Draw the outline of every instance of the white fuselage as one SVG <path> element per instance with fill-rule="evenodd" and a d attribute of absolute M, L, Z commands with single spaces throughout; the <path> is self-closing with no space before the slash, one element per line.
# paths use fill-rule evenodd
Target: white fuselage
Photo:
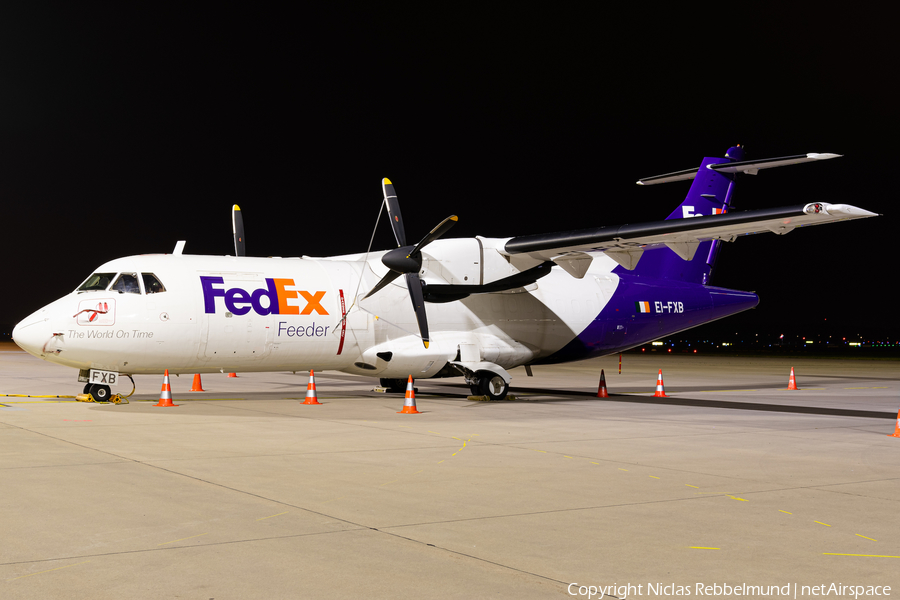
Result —
<path fill-rule="evenodd" d="M 614 293 L 620 278 L 611 272 L 614 262 L 600 255 L 585 277 L 577 280 L 557 267 L 547 276 L 530 285 L 497 293 L 476 294 L 456 301 L 426 305 L 433 343 L 425 350 L 418 335 L 415 316 L 402 278 L 363 302 L 358 301 L 385 272 L 376 253 L 367 258 L 352 256 L 326 259 L 225 257 L 182 255 L 142 255 L 117 259 L 99 267 L 96 272 L 152 274 L 164 284 L 166 292 L 152 293 L 142 285 L 137 294 L 107 290 L 72 292 L 29 316 L 17 326 L 13 336 L 24 349 L 47 360 L 79 369 L 97 369 L 129 373 L 199 373 L 224 371 L 335 370 L 381 377 L 433 377 L 450 361 L 489 362 L 506 369 L 540 360 L 562 348 L 595 319 Z M 426 281 L 444 283 L 476 283 L 484 280 L 484 263 L 465 260 L 465 252 L 444 252 L 439 261 L 424 260 L 422 276 Z M 458 249 L 459 240 L 435 241 L 433 252 Z M 378 354 L 390 352 L 388 361 Z"/>

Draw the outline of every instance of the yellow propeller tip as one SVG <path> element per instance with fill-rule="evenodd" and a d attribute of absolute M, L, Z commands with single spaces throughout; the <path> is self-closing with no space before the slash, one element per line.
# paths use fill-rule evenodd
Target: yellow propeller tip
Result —
<path fill-rule="evenodd" d="M 427 341 L 423 341 L 424 345 L 424 346 L 427 350 L 429 347 L 429 342 Z"/>
<path fill-rule="evenodd" d="M 383 181 L 384 184 L 392 185 L 392 183 L 388 178 L 384 178 Z"/>
<path fill-rule="evenodd" d="M 240 208 L 237 204 L 233 205 L 233 210 L 240 211 Z"/>

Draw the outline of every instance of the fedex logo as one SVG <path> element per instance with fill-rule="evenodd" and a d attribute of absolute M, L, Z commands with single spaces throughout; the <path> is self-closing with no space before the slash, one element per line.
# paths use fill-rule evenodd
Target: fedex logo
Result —
<path fill-rule="evenodd" d="M 293 279 L 283 279 L 265 278 L 266 287 L 257 289 L 251 292 L 237 287 L 224 289 L 224 277 L 200 276 L 203 293 L 205 313 L 215 313 L 217 296 L 223 298 L 226 309 L 235 315 L 245 315 L 252 309 L 259 315 L 280 314 L 309 315 L 314 312 L 324 316 L 329 314 L 322 306 L 321 302 L 326 292 L 321 290 L 314 293 L 300 290 L 289 290 L 288 287 L 296 287 Z M 291 299 L 297 299 L 299 295 L 306 302 L 306 306 L 301 310 L 300 306 L 287 303 Z"/>

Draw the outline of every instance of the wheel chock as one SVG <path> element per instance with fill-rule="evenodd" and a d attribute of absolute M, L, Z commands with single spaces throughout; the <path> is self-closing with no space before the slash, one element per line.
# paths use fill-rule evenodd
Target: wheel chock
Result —
<path fill-rule="evenodd" d="M 76 401 L 81 402 L 104 404 L 130 404 L 128 398 L 119 394 L 115 394 L 107 401 L 98 401 L 89 393 L 85 394 L 80 394 L 75 397 Z"/>

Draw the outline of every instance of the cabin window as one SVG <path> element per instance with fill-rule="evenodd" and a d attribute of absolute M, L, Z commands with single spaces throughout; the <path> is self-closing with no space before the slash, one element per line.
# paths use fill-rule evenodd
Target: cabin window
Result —
<path fill-rule="evenodd" d="M 110 289 L 110 291 L 116 291 L 123 293 L 140 294 L 140 291 L 137 274 L 135 273 L 122 273 L 115 282 Z"/>
<path fill-rule="evenodd" d="M 166 289 L 159 279 L 153 273 L 142 273 L 143 282 L 145 291 L 148 294 L 161 293 L 166 291 Z"/>
<path fill-rule="evenodd" d="M 75 291 L 102 291 L 106 290 L 116 274 L 114 273 L 94 273 Z"/>

